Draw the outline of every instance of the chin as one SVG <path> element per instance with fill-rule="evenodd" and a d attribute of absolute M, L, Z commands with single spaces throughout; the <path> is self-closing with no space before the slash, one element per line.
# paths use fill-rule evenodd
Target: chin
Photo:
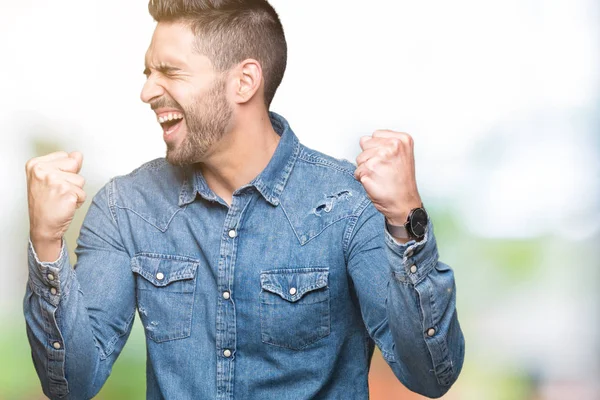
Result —
<path fill-rule="evenodd" d="M 186 155 L 182 154 L 181 149 L 167 149 L 166 158 L 167 162 L 173 165 L 181 167 L 198 163 L 206 161 L 207 151 L 202 151 L 196 150 L 191 154 Z"/>

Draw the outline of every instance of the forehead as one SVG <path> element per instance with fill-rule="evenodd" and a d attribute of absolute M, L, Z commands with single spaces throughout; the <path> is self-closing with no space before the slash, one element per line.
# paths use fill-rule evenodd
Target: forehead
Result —
<path fill-rule="evenodd" d="M 150 44 L 146 53 L 145 62 L 147 66 L 154 66 L 165 63 L 172 64 L 182 68 L 206 67 L 207 61 L 210 65 L 210 60 L 196 51 L 196 37 L 188 26 L 184 24 L 176 22 L 159 22 L 156 27 Z"/>

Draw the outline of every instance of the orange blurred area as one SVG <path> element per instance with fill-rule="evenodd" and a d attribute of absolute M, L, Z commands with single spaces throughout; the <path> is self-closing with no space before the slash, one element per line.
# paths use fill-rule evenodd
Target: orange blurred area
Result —
<path fill-rule="evenodd" d="M 401 384 L 383 358 L 380 352 L 376 351 L 373 356 L 369 377 L 370 400 L 395 400 L 399 399 L 408 400 L 419 400 L 427 398 L 410 391 Z M 444 399 L 452 399 L 449 393 Z"/>

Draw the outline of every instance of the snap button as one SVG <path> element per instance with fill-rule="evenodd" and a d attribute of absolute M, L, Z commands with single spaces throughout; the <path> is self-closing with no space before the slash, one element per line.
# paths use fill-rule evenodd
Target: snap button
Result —
<path fill-rule="evenodd" d="M 53 274 L 51 273 L 50 272 L 47 276 L 48 280 L 53 281 L 54 281 L 55 278 Z"/>
<path fill-rule="evenodd" d="M 53 287 L 50 289 L 50 291 L 52 295 L 56 295 L 57 293 L 57 289 Z"/>
<path fill-rule="evenodd" d="M 231 229 L 228 233 L 229 237 L 231 238 L 235 238 L 237 236 L 237 232 L 233 229 Z"/>
<path fill-rule="evenodd" d="M 292 296 L 296 294 L 297 293 L 297 289 L 293 287 L 289 289 L 289 292 Z"/>
<path fill-rule="evenodd" d="M 156 278 L 159 280 L 163 280 L 165 277 L 163 273 L 162 272 L 158 272 L 156 275 Z"/>
<path fill-rule="evenodd" d="M 228 358 L 231 357 L 232 354 L 230 350 L 229 349 L 225 349 L 223 352 L 224 357 Z"/>
<path fill-rule="evenodd" d="M 228 291 L 225 291 L 222 293 L 222 297 L 226 300 L 230 299 L 230 293 Z"/>
<path fill-rule="evenodd" d="M 436 332 L 434 328 L 430 328 L 427 332 L 427 335 L 430 337 L 434 336 Z"/>
<path fill-rule="evenodd" d="M 52 347 L 58 350 L 62 348 L 60 347 L 62 347 L 60 342 L 57 341 L 52 344 L 54 346 Z"/>
<path fill-rule="evenodd" d="M 412 265 L 410 269 L 411 273 L 413 273 L 413 274 L 417 272 L 418 269 L 416 265 Z"/>

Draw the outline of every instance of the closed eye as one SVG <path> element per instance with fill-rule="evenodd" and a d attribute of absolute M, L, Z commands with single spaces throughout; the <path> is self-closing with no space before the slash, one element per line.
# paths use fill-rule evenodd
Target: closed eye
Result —
<path fill-rule="evenodd" d="M 154 68 L 154 70 L 155 70 L 163 75 L 170 76 L 170 75 L 174 75 L 182 70 L 179 68 L 165 64 L 161 64 Z M 147 67 L 146 67 L 143 72 L 146 77 L 148 77 L 151 73 L 151 68 Z"/>

